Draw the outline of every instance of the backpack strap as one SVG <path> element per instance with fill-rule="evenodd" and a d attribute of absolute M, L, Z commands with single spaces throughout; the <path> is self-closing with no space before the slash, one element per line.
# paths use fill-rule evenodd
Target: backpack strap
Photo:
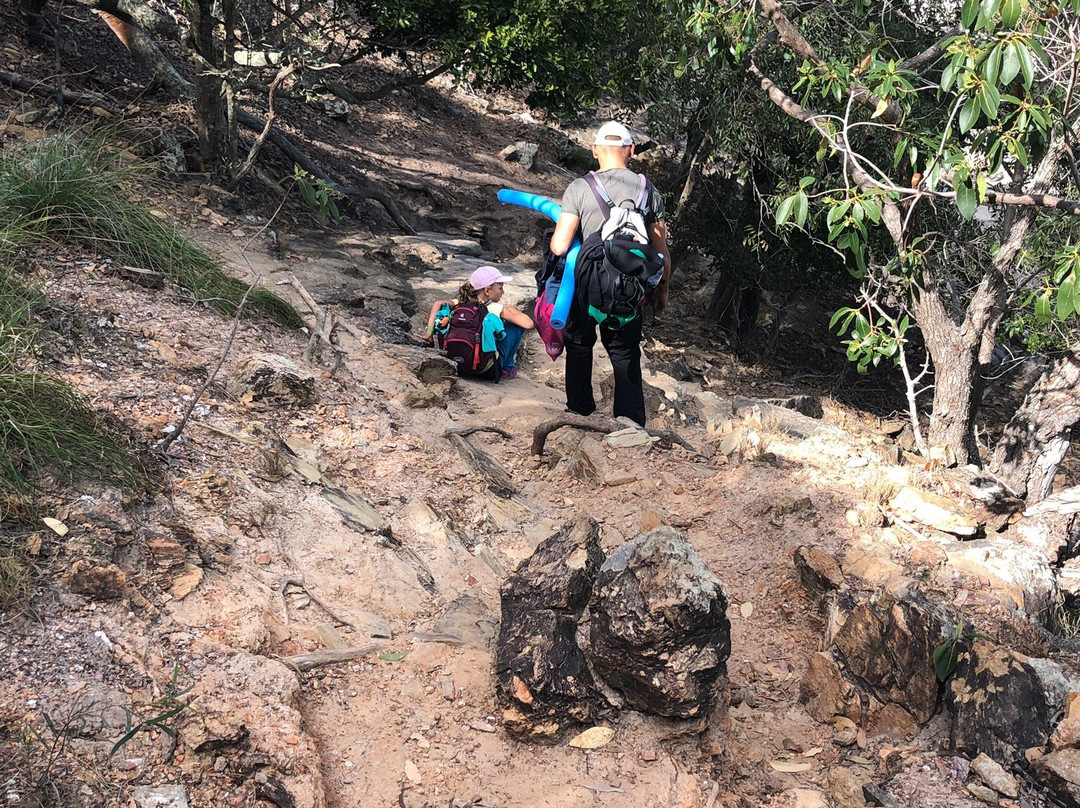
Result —
<path fill-rule="evenodd" d="M 604 216 L 605 224 L 610 216 L 610 212 L 616 207 L 604 188 L 602 183 L 594 171 L 590 171 L 584 177 L 591 189 L 600 209 Z"/>
<path fill-rule="evenodd" d="M 644 206 L 647 195 L 647 180 L 644 174 L 638 174 L 639 182 L 639 189 L 635 204 L 635 208 L 640 211 L 644 211 L 645 210 Z"/>

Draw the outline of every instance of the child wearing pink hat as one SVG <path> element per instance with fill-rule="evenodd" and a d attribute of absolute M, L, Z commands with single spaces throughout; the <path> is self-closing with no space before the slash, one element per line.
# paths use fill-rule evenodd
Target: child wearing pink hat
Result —
<path fill-rule="evenodd" d="M 497 350 L 497 358 L 493 364 L 477 373 L 477 377 L 495 381 L 517 378 L 516 355 L 525 331 L 533 329 L 534 323 L 530 317 L 513 306 L 501 303 L 504 292 L 504 283 L 512 280 L 495 267 L 486 265 L 478 268 L 472 273 L 467 283 L 461 286 L 455 300 L 437 300 L 431 306 L 425 332 L 419 338 L 425 342 L 433 343 L 437 335 L 445 334 L 452 309 L 459 304 L 476 302 L 486 305 L 488 315 L 484 323 L 484 340 L 493 342 Z"/>

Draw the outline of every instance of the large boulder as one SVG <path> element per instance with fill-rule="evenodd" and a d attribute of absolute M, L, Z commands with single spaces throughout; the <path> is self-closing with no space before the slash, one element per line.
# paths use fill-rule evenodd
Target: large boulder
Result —
<path fill-rule="evenodd" d="M 835 644 L 849 671 L 882 702 L 899 704 L 908 710 L 918 723 L 925 724 L 936 711 L 940 687 L 932 661 L 934 649 L 942 642 L 941 619 L 929 605 L 913 597 L 903 600 L 884 595 L 877 600 L 856 605 L 835 637 Z"/>
<path fill-rule="evenodd" d="M 501 587 L 501 621 L 496 653 L 496 671 L 505 727 L 513 734 L 535 740 L 555 740 L 569 727 L 592 720 L 600 699 L 583 653 L 576 641 L 577 626 L 603 558 L 598 539 L 599 527 L 594 520 L 583 517 L 541 543 L 530 557 L 523 561 Z"/>
<path fill-rule="evenodd" d="M 952 713 L 951 742 L 954 749 L 967 752 L 981 752 L 999 761 L 1010 761 L 1030 747 L 1044 746 L 1049 738 L 1052 713 L 1042 678 L 1037 670 L 1022 656 L 1008 649 L 983 640 L 975 640 L 971 645 L 960 650 L 954 677 L 949 682 L 947 701 Z"/>
<path fill-rule="evenodd" d="M 730 624 L 726 615 L 727 597 L 721 582 L 705 567 L 684 537 L 672 528 L 660 527 L 617 548 L 599 570 L 590 603 L 590 656 L 595 669 L 608 685 L 622 692 L 629 706 L 660 715 L 679 718 L 707 717 L 721 687 L 726 687 L 726 661 L 731 653 Z"/>

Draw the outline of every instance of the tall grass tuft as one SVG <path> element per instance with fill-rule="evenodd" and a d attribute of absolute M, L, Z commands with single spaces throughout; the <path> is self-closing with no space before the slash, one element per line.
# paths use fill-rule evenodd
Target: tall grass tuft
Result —
<path fill-rule="evenodd" d="M 0 373 L 0 519 L 20 515 L 20 511 L 27 510 L 45 484 L 66 486 L 81 479 L 113 484 L 126 489 L 136 488 L 145 478 L 139 459 L 104 422 L 78 390 L 63 381 L 32 372 Z"/>
<path fill-rule="evenodd" d="M 248 285 L 226 274 L 208 254 L 169 225 L 160 221 L 127 197 L 124 192 L 140 179 L 134 168 L 109 164 L 102 142 L 81 137 L 77 133 L 61 135 L 29 145 L 25 151 L 12 151 L 0 158 L 0 221 L 6 221 L 20 239 L 84 244 L 119 261 L 162 273 L 197 298 L 233 316 Z M 248 299 L 249 307 L 292 329 L 303 324 L 295 309 L 282 298 L 266 290 L 254 289 Z"/>
<path fill-rule="evenodd" d="M 35 342 L 39 328 L 34 313 L 45 301 L 39 291 L 30 287 L 14 269 L 19 248 L 34 238 L 21 221 L 0 226 L 0 522 L 33 516 L 41 493 L 52 485 L 66 485 L 79 480 L 96 480 L 129 489 L 146 485 L 147 479 L 138 455 L 98 416 L 88 402 L 76 389 L 63 381 L 40 374 L 36 365 Z M 18 566 L 15 551 L 0 541 L 0 559 L 6 567 L 0 573 L 6 583 L 19 577 L 12 572 Z"/>

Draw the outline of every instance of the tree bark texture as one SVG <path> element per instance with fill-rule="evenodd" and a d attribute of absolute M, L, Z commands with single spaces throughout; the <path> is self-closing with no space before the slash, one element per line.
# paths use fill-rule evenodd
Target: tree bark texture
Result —
<path fill-rule="evenodd" d="M 1031 389 L 1020 407 L 1007 426 L 994 451 L 991 468 L 1018 496 L 1026 496 L 1029 506 L 1050 496 L 1054 477 L 1070 443 L 1072 429 L 1080 420 L 1080 356 L 1071 352 L 1050 366 Z"/>
<path fill-rule="evenodd" d="M 215 37 L 216 22 L 213 16 L 211 0 L 197 0 L 188 6 L 191 19 L 192 44 L 195 54 L 197 66 L 195 85 L 195 105 L 198 128 L 199 151 L 204 170 L 212 170 L 225 164 L 230 152 L 228 141 L 229 130 L 228 113 L 222 73 L 222 60 Z"/>

